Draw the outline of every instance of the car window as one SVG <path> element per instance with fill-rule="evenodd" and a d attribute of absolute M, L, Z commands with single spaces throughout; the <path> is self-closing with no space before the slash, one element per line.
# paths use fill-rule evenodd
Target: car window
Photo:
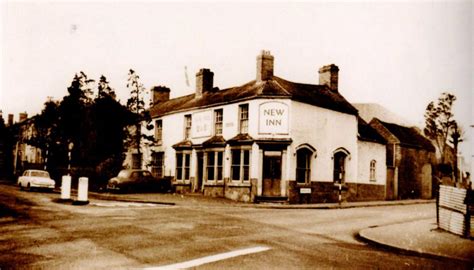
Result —
<path fill-rule="evenodd" d="M 151 173 L 147 171 L 143 171 L 143 176 L 145 177 L 147 177 L 151 176 Z"/>
<path fill-rule="evenodd" d="M 30 171 L 25 171 L 23 174 L 23 176 L 28 176 L 29 172 Z"/>
<path fill-rule="evenodd" d="M 138 172 L 134 172 L 132 173 L 130 178 L 136 179 L 139 178 L 139 173 Z"/>
<path fill-rule="evenodd" d="M 31 176 L 38 177 L 50 178 L 49 177 L 49 173 L 45 171 L 31 171 Z"/>

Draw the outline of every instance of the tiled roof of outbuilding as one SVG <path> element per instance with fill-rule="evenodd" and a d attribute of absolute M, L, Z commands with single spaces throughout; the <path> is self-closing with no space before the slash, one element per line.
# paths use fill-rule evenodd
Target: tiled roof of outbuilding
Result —
<path fill-rule="evenodd" d="M 377 119 L 373 119 L 379 121 L 386 129 L 396 137 L 397 137 L 401 144 L 409 147 L 413 147 L 425 149 L 433 152 L 436 150 L 430 140 L 425 137 L 414 127 L 406 127 L 391 123 L 384 122 Z"/>
<path fill-rule="evenodd" d="M 360 117 L 356 117 L 358 118 L 358 138 L 363 141 L 367 141 L 374 142 L 382 144 L 386 144 L 386 140 L 374 129 Z"/>
<path fill-rule="evenodd" d="M 343 96 L 336 92 L 332 91 L 325 85 L 316 85 L 297 83 L 291 82 L 275 76 L 269 80 L 258 82 L 254 80 L 243 85 L 222 90 L 209 91 L 204 93 L 201 98 L 195 98 L 195 94 L 192 94 L 176 98 L 157 104 L 150 109 L 150 113 L 152 117 L 157 117 L 176 112 L 217 105 L 256 98 L 275 97 L 289 98 L 293 100 L 348 114 L 357 115 L 357 111 Z"/>

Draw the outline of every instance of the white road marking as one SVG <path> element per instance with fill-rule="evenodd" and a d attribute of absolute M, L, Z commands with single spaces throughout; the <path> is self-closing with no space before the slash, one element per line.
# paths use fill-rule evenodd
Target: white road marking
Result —
<path fill-rule="evenodd" d="M 261 246 L 256 246 L 258 247 L 247 248 L 219 254 L 209 256 L 180 263 L 156 267 L 144 268 L 146 270 L 163 270 L 180 269 L 184 269 L 198 266 L 209 263 L 227 259 L 244 255 L 266 251 L 272 248 Z"/>
<path fill-rule="evenodd" d="M 150 207 L 158 207 L 162 205 L 159 205 L 151 203 L 144 203 L 126 202 L 98 202 L 96 203 L 92 203 L 90 204 L 94 206 L 105 207 L 145 207 L 143 206 Z"/>

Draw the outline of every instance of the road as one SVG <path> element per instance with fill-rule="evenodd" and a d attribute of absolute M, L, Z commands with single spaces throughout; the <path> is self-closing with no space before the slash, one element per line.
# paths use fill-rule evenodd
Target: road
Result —
<path fill-rule="evenodd" d="M 230 204 L 209 203 L 205 204 L 182 203 L 174 206 L 164 205 L 93 200 L 87 206 L 76 206 L 54 202 L 60 194 L 20 191 L 15 186 L 0 184 L 0 269 L 7 269 L 131 269 L 142 268 L 163 269 L 184 266 L 200 269 L 332 269 L 336 268 L 363 269 L 407 269 L 418 268 L 441 269 L 468 269 L 465 265 L 453 261 L 398 254 L 391 251 L 377 249 L 357 240 L 355 236 L 359 230 L 369 227 L 434 217 L 435 205 L 428 204 L 324 210 L 308 209 L 263 209 Z"/>

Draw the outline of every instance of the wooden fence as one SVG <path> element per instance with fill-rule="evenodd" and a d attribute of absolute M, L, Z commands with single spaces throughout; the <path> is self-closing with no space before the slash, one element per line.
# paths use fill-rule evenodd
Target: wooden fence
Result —
<path fill-rule="evenodd" d="M 468 198 L 473 194 L 467 190 L 444 185 L 440 185 L 437 204 L 438 218 L 438 227 L 447 231 L 466 237 L 470 237 L 474 236 L 473 226 L 470 226 L 474 223 L 473 212 L 472 198 Z"/>

